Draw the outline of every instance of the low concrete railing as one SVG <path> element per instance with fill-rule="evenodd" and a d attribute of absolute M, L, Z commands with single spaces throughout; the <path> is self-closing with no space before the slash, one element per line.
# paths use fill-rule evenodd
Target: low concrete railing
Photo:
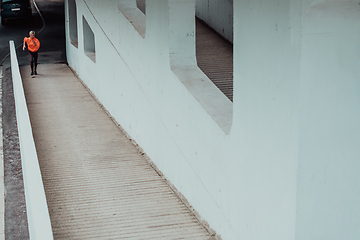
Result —
<path fill-rule="evenodd" d="M 49 240 L 53 239 L 53 236 L 48 208 L 45 194 L 37 155 L 31 127 L 30 120 L 26 103 L 24 91 L 17 58 L 15 48 L 14 42 L 10 41 L 10 47 L 11 67 L 13 83 L 15 103 L 17 123 L 19 135 L 20 148 L 22 163 L 22 167 L 24 182 L 26 205 L 30 239 L 33 240 Z"/>

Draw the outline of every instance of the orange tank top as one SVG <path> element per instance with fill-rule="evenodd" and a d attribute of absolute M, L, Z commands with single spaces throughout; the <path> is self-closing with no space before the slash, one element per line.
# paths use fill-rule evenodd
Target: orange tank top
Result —
<path fill-rule="evenodd" d="M 38 51 L 38 50 L 40 47 L 40 41 L 36 38 L 35 37 L 32 39 L 29 37 L 25 37 L 23 41 L 27 43 L 28 49 L 29 51 L 34 52 Z"/>

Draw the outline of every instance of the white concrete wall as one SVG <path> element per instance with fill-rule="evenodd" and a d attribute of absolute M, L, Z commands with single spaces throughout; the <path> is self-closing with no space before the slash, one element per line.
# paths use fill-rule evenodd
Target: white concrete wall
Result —
<path fill-rule="evenodd" d="M 239 239 L 267 239 L 286 240 L 295 239 L 296 204 L 297 192 L 296 178 L 297 174 L 298 146 L 298 88 L 301 45 L 300 34 L 301 12 L 297 1 L 282 0 L 276 1 L 271 1 L 251 0 L 253 1 L 234 1 L 234 117 L 232 133 L 232 145 L 234 149 L 238 149 L 230 176 L 238 183 L 238 187 L 230 201 L 231 207 L 238 213 L 233 215 L 231 221 L 236 226 Z"/>
<path fill-rule="evenodd" d="M 145 151 L 170 181 L 180 190 L 199 213 L 225 239 L 272 239 L 276 240 L 307 239 L 339 239 L 342 233 L 348 239 L 357 239 L 360 229 L 355 226 L 360 220 L 360 215 L 358 206 L 360 177 L 356 173 L 360 156 L 359 122 L 359 55 L 357 49 L 359 21 L 355 12 L 359 10 L 360 5 L 346 1 L 281 0 L 277 1 L 234 1 L 234 104 L 223 103 L 233 114 L 225 114 L 224 120 L 216 117 L 219 110 L 211 104 L 204 104 L 206 97 L 218 96 L 207 84 L 205 88 L 193 86 L 198 85 L 194 57 L 194 39 L 191 33 L 194 25 L 189 21 L 194 1 L 189 0 L 179 7 L 176 1 L 160 0 L 146 1 L 146 26 L 142 26 L 142 35 L 119 9 L 119 0 L 98 1 L 94 0 L 77 0 L 77 12 L 79 47 L 74 47 L 67 36 L 67 54 L 69 64 L 80 76 L 114 117 Z M 82 22 L 83 15 L 95 35 L 96 63 L 84 54 Z M 185 74 L 183 69 L 192 69 Z"/>
<path fill-rule="evenodd" d="M 303 18 L 303 27 L 301 73 L 299 88 L 299 145 L 297 219 L 297 239 L 360 239 L 360 112 L 360 46 L 360 1 L 355 1 L 327 0 L 329 1 L 314 1 L 307 10 Z"/>
<path fill-rule="evenodd" d="M 233 42 L 233 0 L 196 0 L 196 16 L 205 22 L 216 31 L 225 38 L 231 42 Z"/>
<path fill-rule="evenodd" d="M 360 127 L 360 99 L 359 45 L 359 3 L 348 1 L 271 1 L 265 2 L 260 1 L 235 1 L 235 67 L 233 136 L 238 135 L 237 147 L 241 148 L 239 170 L 241 187 L 237 203 L 233 203 L 234 208 L 239 207 L 240 218 L 233 220 L 240 229 L 239 236 L 244 239 L 359 239 L 360 230 L 359 191 Z"/>

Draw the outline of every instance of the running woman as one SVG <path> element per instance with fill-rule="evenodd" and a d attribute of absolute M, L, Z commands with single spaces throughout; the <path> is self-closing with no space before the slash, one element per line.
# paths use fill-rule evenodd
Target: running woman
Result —
<path fill-rule="evenodd" d="M 26 47 L 25 43 L 26 43 L 29 51 L 31 62 L 30 61 L 31 69 L 31 75 L 37 75 L 37 69 L 38 51 L 40 47 L 40 42 L 35 36 L 35 31 L 30 31 L 29 33 L 29 37 L 25 37 L 23 43 L 23 49 L 24 51 Z"/>

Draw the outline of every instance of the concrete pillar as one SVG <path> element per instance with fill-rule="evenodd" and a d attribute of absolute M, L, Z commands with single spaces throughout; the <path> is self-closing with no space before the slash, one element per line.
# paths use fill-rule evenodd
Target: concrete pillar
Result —
<path fill-rule="evenodd" d="M 322 1 L 295 1 L 291 0 L 273 1 L 234 1 L 235 16 L 234 41 L 234 95 L 233 148 L 240 149 L 234 158 L 234 169 L 231 175 L 233 180 L 239 182 L 238 193 L 233 193 L 235 201 L 230 204 L 238 213 L 232 215 L 231 224 L 238 226 L 238 239 L 359 239 L 360 199 L 359 187 L 360 179 L 358 172 L 360 168 L 360 90 L 360 78 L 358 46 L 360 39 L 360 14 L 360 6 L 357 2 L 336 0 Z"/>
<path fill-rule="evenodd" d="M 176 0 L 169 0 L 169 36 L 170 60 L 172 66 L 180 67 L 197 66 L 196 61 L 196 51 L 195 42 L 196 38 L 195 33 L 195 0 L 184 0 L 180 1 Z"/>
<path fill-rule="evenodd" d="M 297 105 L 300 53 L 300 16 L 301 10 L 295 1 L 284 0 L 274 1 L 264 1 L 260 0 L 244 1 L 234 1 L 234 116 L 232 132 L 233 156 L 233 166 L 229 173 L 230 182 L 238 182 L 238 187 L 229 201 L 235 211 L 231 215 L 231 222 L 237 231 L 238 239 L 258 239 L 295 240 L 296 200 L 296 184 L 298 143 L 297 123 L 298 109 Z"/>
<path fill-rule="evenodd" d="M 146 41 L 148 52 L 155 59 L 150 59 L 151 63 L 162 65 L 163 64 L 169 65 L 169 54 L 167 50 L 169 45 L 169 41 L 167 37 L 169 29 L 168 22 L 169 24 L 168 15 L 168 0 L 152 0 L 152 1 L 146 1 Z"/>
<path fill-rule="evenodd" d="M 296 233 L 297 239 L 325 239 L 329 240 L 342 239 L 360 239 L 360 141 L 360 53 L 359 43 L 360 39 L 360 7 L 359 2 L 335 0 L 329 1 L 314 1 L 307 10 L 303 18 L 302 58 L 301 67 L 301 79 L 299 87 L 299 104 L 300 108 L 299 129 L 298 197 L 297 202 L 297 221 Z"/>

